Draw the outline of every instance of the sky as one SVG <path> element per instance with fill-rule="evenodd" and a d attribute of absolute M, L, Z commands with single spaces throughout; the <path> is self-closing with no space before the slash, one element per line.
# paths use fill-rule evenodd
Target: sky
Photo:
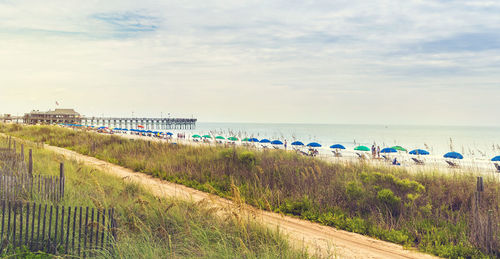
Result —
<path fill-rule="evenodd" d="M 194 117 L 206 122 L 272 122 L 283 123 L 477 125 L 499 126 L 500 94 L 500 1 L 470 1 L 428 0 L 414 1 L 259 0 L 141 1 L 115 0 L 57 1 L 0 0 L 0 113 L 22 114 L 29 111 L 55 109 L 57 100 L 60 108 L 74 108 L 83 115 L 96 116 Z"/>

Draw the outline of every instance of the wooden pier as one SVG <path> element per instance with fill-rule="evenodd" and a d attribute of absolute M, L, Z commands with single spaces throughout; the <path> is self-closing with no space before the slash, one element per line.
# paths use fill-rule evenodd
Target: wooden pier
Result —
<path fill-rule="evenodd" d="M 73 124 L 81 124 L 85 126 L 92 126 L 99 127 L 103 126 L 111 128 L 120 128 L 135 129 L 140 125 L 144 126 L 144 129 L 155 130 L 184 129 L 195 129 L 196 125 L 197 119 L 193 118 L 148 118 L 144 117 L 138 118 L 102 117 L 92 117 L 80 116 L 80 114 L 71 109 L 56 109 L 55 111 L 43 112 L 34 111 L 23 116 L 13 116 L 9 114 L 0 115 L 0 122 L 8 123 L 41 124 L 47 125 L 52 124 L 70 123 Z"/>
<path fill-rule="evenodd" d="M 84 117 L 80 119 L 82 125 L 91 126 L 96 126 L 98 127 L 103 126 L 111 128 L 121 128 L 134 129 L 141 124 L 145 129 L 156 130 L 179 129 L 194 129 L 196 126 L 197 119 L 191 118 L 126 118 L 104 117 Z"/>

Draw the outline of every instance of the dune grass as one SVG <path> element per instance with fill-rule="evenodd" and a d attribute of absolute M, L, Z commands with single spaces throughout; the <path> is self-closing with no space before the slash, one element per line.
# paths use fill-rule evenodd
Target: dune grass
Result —
<path fill-rule="evenodd" d="M 34 166 L 34 174 L 41 173 L 45 175 L 58 175 L 60 162 L 65 162 L 66 190 L 64 200 L 57 204 L 65 206 L 85 206 L 101 208 L 116 207 L 118 228 L 118 238 L 114 251 L 101 251 L 95 258 L 310 258 L 305 252 L 293 250 L 288 244 L 285 238 L 277 231 L 272 231 L 249 220 L 233 215 L 226 214 L 220 215 L 205 202 L 196 203 L 168 198 L 161 198 L 155 197 L 139 185 L 110 175 L 77 162 L 65 159 L 61 156 L 25 143 L 27 148 L 33 148 Z M 47 258 L 52 256 L 34 251 L 30 252 L 22 249 L 9 250 L 1 257 Z M 36 198 L 37 202 L 48 203 Z M 6 141 L 0 138 L 0 144 Z"/>
<path fill-rule="evenodd" d="M 492 237 L 486 237 L 484 231 L 479 234 L 472 224 L 476 178 L 471 174 L 443 174 L 438 172 L 410 173 L 403 169 L 379 168 L 366 164 L 334 164 L 280 150 L 260 151 L 237 147 L 187 146 L 139 140 L 130 140 L 119 137 L 71 130 L 57 127 L 37 126 L 2 125 L 0 131 L 16 136 L 69 149 L 164 179 L 225 197 L 231 198 L 231 184 L 236 184 L 244 202 L 262 209 L 288 214 L 338 228 L 417 248 L 423 251 L 450 258 L 494 258 L 500 254 L 499 242 L 500 238 L 499 226 L 500 184 L 493 177 L 485 179 L 485 189 L 482 195 L 479 217 L 483 219 L 490 209 L 493 216 Z M 492 246 L 488 248 L 486 242 L 493 239 Z"/>

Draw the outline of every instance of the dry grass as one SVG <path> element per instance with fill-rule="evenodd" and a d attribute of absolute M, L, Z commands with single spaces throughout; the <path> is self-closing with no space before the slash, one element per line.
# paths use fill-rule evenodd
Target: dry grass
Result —
<path fill-rule="evenodd" d="M 491 210 L 493 222 L 491 234 L 481 230 L 478 237 L 477 225 L 474 221 L 474 193 L 476 189 L 476 178 L 471 175 L 449 175 L 433 172 L 413 174 L 401 169 L 378 168 L 365 164 L 333 164 L 279 150 L 263 151 L 248 150 L 244 148 L 196 147 L 127 139 L 54 127 L 36 127 L 2 126 L 0 130 L 9 134 L 70 149 L 161 178 L 225 197 L 231 197 L 236 187 L 242 200 L 259 208 L 282 212 L 343 229 L 414 247 L 445 257 L 494 257 L 500 253 L 498 229 L 500 200 L 500 184 L 493 178 L 485 178 L 485 187 L 479 207 L 480 215 L 476 217 L 480 225 L 488 224 L 484 216 Z M 486 240 L 493 240 L 487 250 Z M 489 239 L 484 235 L 492 235 Z"/>

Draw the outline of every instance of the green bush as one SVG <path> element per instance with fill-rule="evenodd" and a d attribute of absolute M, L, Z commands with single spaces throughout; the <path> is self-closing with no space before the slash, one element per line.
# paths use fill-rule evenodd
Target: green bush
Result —
<path fill-rule="evenodd" d="M 256 161 L 256 154 L 250 151 L 244 151 L 240 153 L 239 152 L 238 157 L 239 161 L 243 164 L 249 167 L 253 167 L 255 165 Z"/>

